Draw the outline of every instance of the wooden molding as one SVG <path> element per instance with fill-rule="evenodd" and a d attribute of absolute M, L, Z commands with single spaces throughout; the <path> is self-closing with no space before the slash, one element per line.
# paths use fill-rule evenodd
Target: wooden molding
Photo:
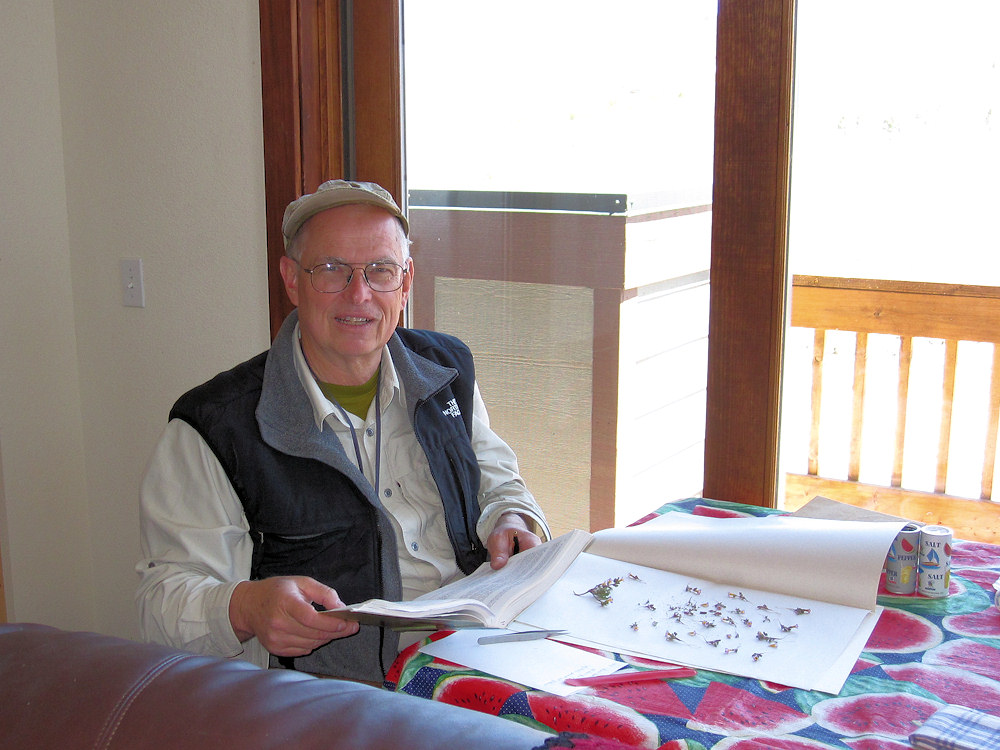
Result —
<path fill-rule="evenodd" d="M 264 146 L 267 253 L 270 329 L 273 338 L 292 306 L 286 295 L 277 263 L 284 252 L 281 230 L 281 223 L 285 206 L 300 193 L 302 178 L 299 91 L 298 30 L 298 3 L 293 0 L 259 0 L 260 20 L 263 134 Z"/>
<path fill-rule="evenodd" d="M 402 46 L 401 13 L 400 0 L 354 0 L 354 48 L 357 53 L 354 60 L 355 124 L 355 154 L 357 169 L 356 178 L 376 182 L 388 190 L 405 210 L 405 200 L 403 180 Z"/>

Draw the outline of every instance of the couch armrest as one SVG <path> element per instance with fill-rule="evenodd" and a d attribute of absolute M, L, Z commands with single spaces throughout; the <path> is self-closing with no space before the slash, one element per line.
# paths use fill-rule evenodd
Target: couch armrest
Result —
<path fill-rule="evenodd" d="M 144 644 L 92 633 L 68 632 L 37 624 L 0 625 L 0 741 L 2 748 L 119 748 L 123 750 L 287 748 L 440 750 L 447 748 L 505 750 L 526 750 L 544 745 L 550 735 L 492 716 L 355 683 L 323 679 L 285 670 L 262 670 L 242 661 L 201 656 L 154 644 Z"/>

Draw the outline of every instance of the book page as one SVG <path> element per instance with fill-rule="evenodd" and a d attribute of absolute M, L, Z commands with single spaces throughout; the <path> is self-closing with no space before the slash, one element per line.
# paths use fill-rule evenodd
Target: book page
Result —
<path fill-rule="evenodd" d="M 498 620 L 490 625 L 505 625 L 516 616 L 518 612 L 556 581 L 580 552 L 592 539 L 592 535 L 581 530 L 573 530 L 541 545 L 512 556 L 504 567 L 497 571 L 491 570 L 489 562 L 484 563 L 471 575 L 415 599 L 415 603 L 448 599 L 473 599 L 481 602 L 495 613 Z"/>
<path fill-rule="evenodd" d="M 534 599 L 553 584 L 592 539 L 592 534 L 579 530 L 574 530 L 555 539 L 512 556 L 503 568 L 493 571 L 488 561 L 466 577 L 407 602 L 394 602 L 376 599 L 329 611 L 333 615 L 365 623 L 401 629 L 428 629 L 434 627 L 501 627 L 506 625 Z"/>
<path fill-rule="evenodd" d="M 471 600 L 452 600 L 445 602 L 426 602 L 421 605 L 415 605 L 411 602 L 392 602 L 376 599 L 338 609 L 325 610 L 327 614 L 345 619 L 401 631 L 473 628 L 482 628 L 484 622 L 491 622 L 496 619 L 492 612 L 479 602 Z"/>

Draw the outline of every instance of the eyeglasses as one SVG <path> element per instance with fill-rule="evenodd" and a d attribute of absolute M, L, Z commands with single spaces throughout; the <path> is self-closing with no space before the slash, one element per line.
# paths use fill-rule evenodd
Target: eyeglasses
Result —
<path fill-rule="evenodd" d="M 323 293 L 337 293 L 343 291 L 350 285 L 356 270 L 361 269 L 366 283 L 374 292 L 392 292 L 401 288 L 407 268 L 391 261 L 378 261 L 361 265 L 355 265 L 338 262 L 321 263 L 311 268 L 306 268 L 296 261 L 305 273 L 309 274 L 312 286 L 317 291 Z"/>

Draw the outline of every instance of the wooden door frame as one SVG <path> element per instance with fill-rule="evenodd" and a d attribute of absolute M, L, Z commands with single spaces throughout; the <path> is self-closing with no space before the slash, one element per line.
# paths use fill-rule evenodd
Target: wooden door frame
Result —
<path fill-rule="evenodd" d="M 711 295 L 704 494 L 709 497 L 767 506 L 775 505 L 778 483 L 778 433 L 787 279 L 787 228 L 795 0 L 719 0 L 718 22 Z M 344 176 L 380 181 L 404 206 L 403 183 L 400 0 L 260 0 L 269 279 L 272 336 L 290 309 L 276 265 L 283 251 L 279 224 L 286 204 L 325 177 Z M 334 174 L 343 169 L 344 115 L 340 97 L 323 93 L 343 91 L 344 63 L 339 42 L 344 17 L 353 21 L 353 48 L 366 50 L 349 65 L 355 98 L 354 151 L 357 175 Z"/>

